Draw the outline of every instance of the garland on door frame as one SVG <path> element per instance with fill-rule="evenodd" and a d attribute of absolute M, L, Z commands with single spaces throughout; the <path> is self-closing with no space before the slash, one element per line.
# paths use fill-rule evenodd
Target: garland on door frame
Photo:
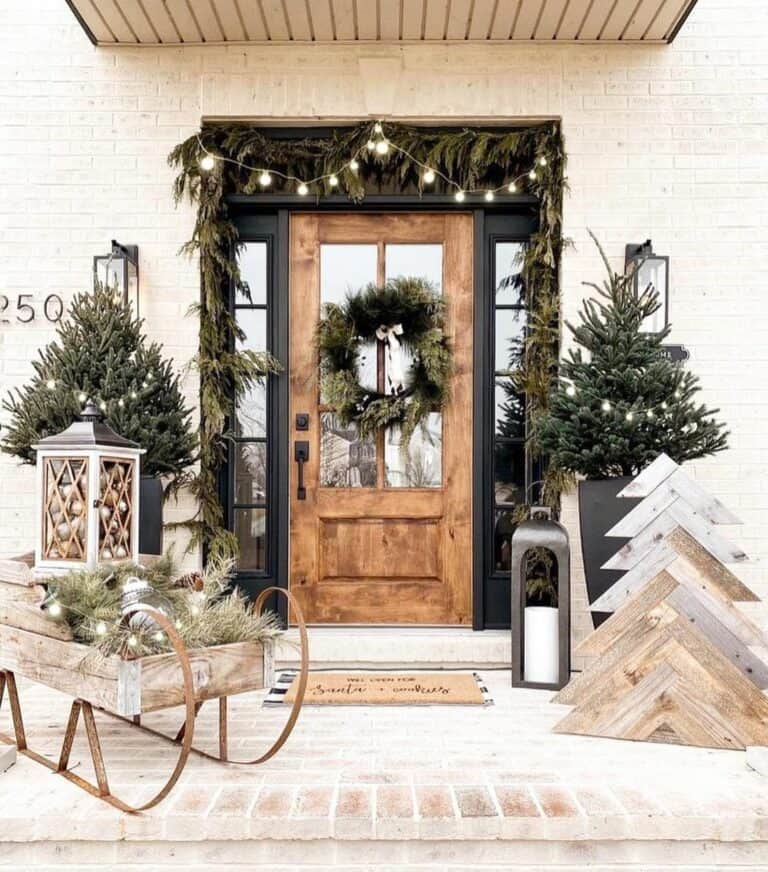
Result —
<path fill-rule="evenodd" d="M 447 401 L 452 370 L 452 355 L 444 332 L 445 320 L 444 301 L 429 282 L 420 278 L 398 277 L 389 281 L 381 288 L 371 284 L 352 294 L 341 304 L 329 303 L 324 306 L 318 329 L 321 376 L 321 392 L 324 400 L 339 416 L 344 425 L 354 421 L 362 438 L 390 424 L 400 426 L 401 443 L 407 446 L 414 431 L 434 411 L 441 411 Z M 384 393 L 360 383 L 357 368 L 362 343 L 377 344 L 377 340 L 385 343 L 387 355 L 386 375 L 388 382 Z M 401 346 L 411 354 L 413 360 L 408 381 L 403 370 Z"/>
<path fill-rule="evenodd" d="M 502 132 L 464 128 L 434 130 L 385 122 L 367 122 L 319 137 L 280 139 L 265 136 L 259 129 L 244 123 L 209 124 L 177 146 L 169 155 L 169 163 L 179 171 L 173 187 L 177 202 L 186 196 L 198 207 L 193 235 L 182 251 L 200 256 L 201 299 L 195 310 L 200 319 L 199 365 L 201 416 L 201 469 L 192 486 L 200 507 L 193 543 L 203 541 L 214 558 L 235 554 L 238 544 L 226 528 L 218 491 L 218 473 L 225 459 L 226 425 L 230 403 L 255 380 L 279 371 L 279 364 L 267 355 L 231 351 L 239 329 L 230 314 L 222 288 L 231 282 L 242 289 L 237 261 L 238 234 L 226 202 L 227 195 L 273 190 L 294 194 L 299 198 L 341 193 L 353 202 L 361 202 L 367 193 L 420 193 L 425 190 L 450 191 L 460 204 L 528 193 L 537 197 L 538 227 L 524 252 L 520 268 L 529 307 L 529 327 L 522 369 L 509 375 L 528 398 L 527 413 L 533 426 L 545 411 L 557 371 L 560 328 L 559 268 L 562 249 L 562 205 L 565 182 L 564 144 L 559 124 L 554 122 Z M 548 469 L 543 499 L 547 504 L 556 505 L 563 480 L 556 469 Z"/>

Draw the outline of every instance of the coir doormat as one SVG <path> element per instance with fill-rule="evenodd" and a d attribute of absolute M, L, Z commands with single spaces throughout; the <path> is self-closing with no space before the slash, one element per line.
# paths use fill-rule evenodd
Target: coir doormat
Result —
<path fill-rule="evenodd" d="M 434 673 L 354 672 L 318 672 L 309 675 L 304 704 L 313 705 L 490 705 L 492 701 L 485 686 L 478 674 L 441 672 Z M 266 700 L 266 704 L 292 704 L 296 691 L 295 672 L 283 672 Z"/>

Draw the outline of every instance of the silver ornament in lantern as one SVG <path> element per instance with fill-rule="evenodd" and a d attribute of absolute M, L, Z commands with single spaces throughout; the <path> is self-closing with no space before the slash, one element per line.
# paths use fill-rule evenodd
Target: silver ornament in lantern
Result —
<path fill-rule="evenodd" d="M 37 494 L 39 526 L 36 545 L 36 567 L 55 572 L 87 567 L 92 568 L 101 562 L 127 560 L 138 561 L 139 479 L 139 460 L 144 451 L 136 444 L 115 433 L 104 421 L 103 415 L 90 399 L 80 418 L 62 433 L 43 439 L 33 447 L 37 453 Z"/>

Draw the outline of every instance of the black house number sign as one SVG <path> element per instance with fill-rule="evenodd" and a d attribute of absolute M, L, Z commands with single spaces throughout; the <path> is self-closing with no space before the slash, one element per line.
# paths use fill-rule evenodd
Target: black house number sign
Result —
<path fill-rule="evenodd" d="M 60 296 L 56 294 L 49 294 L 43 301 L 35 300 L 32 294 L 19 294 L 14 301 L 6 295 L 0 293 L 0 324 L 18 323 L 27 324 L 32 322 L 41 317 L 52 323 L 57 323 L 62 317 L 64 305 Z"/>

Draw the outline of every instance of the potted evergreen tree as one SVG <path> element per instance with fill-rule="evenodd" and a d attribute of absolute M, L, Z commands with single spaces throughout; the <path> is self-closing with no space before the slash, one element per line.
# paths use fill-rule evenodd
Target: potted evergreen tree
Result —
<path fill-rule="evenodd" d="M 145 448 L 141 468 L 139 552 L 153 554 L 162 552 L 162 518 L 163 484 L 175 483 L 194 460 L 197 439 L 190 422 L 191 410 L 186 407 L 179 380 L 171 361 L 163 359 L 161 345 L 148 342 L 142 330 L 143 322 L 134 318 L 130 306 L 108 288 L 98 287 L 92 292 L 75 295 L 66 317 L 57 328 L 57 338 L 41 351 L 33 365 L 34 375 L 30 383 L 7 396 L 2 406 L 11 416 L 0 443 L 2 450 L 32 465 L 36 462 L 32 445 L 49 435 L 61 432 L 78 418 L 87 399 L 92 399 L 101 407 L 110 428 Z"/>
<path fill-rule="evenodd" d="M 714 415 L 719 411 L 695 402 L 699 380 L 680 363 L 669 359 L 662 346 L 671 329 L 669 325 L 657 333 L 642 332 L 643 321 L 661 306 L 654 288 L 634 289 L 633 276 L 614 273 L 596 237 L 591 233 L 609 275 L 602 284 L 584 283 L 595 290 L 598 298 L 584 301 L 578 326 L 567 324 L 577 345 L 561 363 L 559 385 L 551 399 L 549 410 L 540 420 L 537 428 L 538 445 L 557 468 L 584 478 L 579 483 L 579 505 L 582 548 L 589 601 L 594 602 L 621 574 L 599 568 L 622 545 L 621 540 L 605 538 L 605 533 L 633 507 L 633 501 L 614 499 L 627 482 L 664 451 L 678 463 L 713 454 L 727 447 L 727 432 Z"/>

